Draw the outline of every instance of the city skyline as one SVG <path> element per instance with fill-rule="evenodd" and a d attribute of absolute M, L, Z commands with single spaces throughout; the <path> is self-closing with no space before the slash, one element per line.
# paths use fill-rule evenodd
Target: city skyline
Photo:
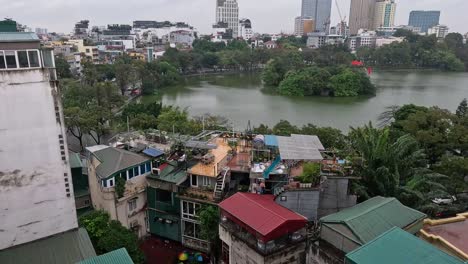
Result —
<path fill-rule="evenodd" d="M 140 0 L 137 5 L 124 3 L 114 8 L 107 0 L 97 2 L 88 0 L 79 1 L 73 0 L 67 2 L 56 0 L 48 2 L 33 9 L 25 8 L 34 4 L 33 0 L 20 0 L 15 2 L 0 0 L 4 8 L 3 16 L 12 18 L 20 23 L 25 24 L 32 28 L 47 28 L 49 32 L 54 32 L 70 33 L 75 22 L 84 19 L 89 19 L 92 25 L 103 25 L 119 23 L 130 24 L 134 20 L 155 20 L 162 21 L 166 20 L 187 22 L 197 28 L 202 34 L 211 32 L 211 27 L 215 19 L 216 0 L 200 0 L 189 2 L 178 0 Z M 239 18 L 245 17 L 251 19 L 254 25 L 254 31 L 264 33 L 277 33 L 281 32 L 292 33 L 294 29 L 294 18 L 301 13 L 301 0 L 285 1 L 278 0 L 274 1 L 260 0 L 256 1 L 238 0 L 239 6 Z M 463 11 L 468 9 L 468 1 L 462 0 L 428 0 L 415 2 L 395 1 L 398 3 L 395 25 L 407 24 L 410 11 L 415 10 L 441 10 L 440 24 L 449 25 L 450 31 L 464 33 L 468 31 L 468 27 L 460 17 L 464 16 Z M 350 0 L 338 0 L 342 14 L 349 19 Z M 331 25 L 337 24 L 340 19 L 335 4 L 332 8 Z M 136 12 L 128 12 L 130 6 Z M 105 9 L 109 12 L 101 12 Z M 46 14 L 55 14 L 51 16 Z"/>

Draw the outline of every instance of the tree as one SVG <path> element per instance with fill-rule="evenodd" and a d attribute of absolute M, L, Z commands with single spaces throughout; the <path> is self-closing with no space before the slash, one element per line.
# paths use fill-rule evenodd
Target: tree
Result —
<path fill-rule="evenodd" d="M 292 134 L 297 134 L 299 131 L 299 129 L 295 126 L 291 124 L 290 123 L 289 121 L 285 120 L 281 120 L 280 122 L 276 124 L 273 128 L 273 132 L 275 135 L 284 136 L 289 136 Z"/>
<path fill-rule="evenodd" d="M 341 150 L 345 149 L 347 143 L 345 137 L 340 130 L 330 127 L 318 127 L 312 124 L 307 124 L 301 128 L 300 133 L 306 135 L 314 135 L 318 136 L 320 140 L 326 149 L 336 149 Z"/>
<path fill-rule="evenodd" d="M 219 255 L 220 251 L 219 227 L 220 214 L 218 207 L 210 205 L 206 205 L 201 207 L 199 214 L 200 228 L 200 234 L 202 239 L 206 240 L 210 242 L 211 251 L 213 256 Z"/>
<path fill-rule="evenodd" d="M 330 78 L 330 82 L 329 86 L 333 95 L 337 97 L 343 97 L 356 96 L 366 94 L 375 94 L 375 87 L 370 81 L 368 77 L 364 75 L 364 73 L 354 71 L 349 69 L 344 69 L 341 73 Z"/>
<path fill-rule="evenodd" d="M 136 70 L 133 65 L 129 56 L 125 55 L 120 57 L 116 60 L 116 61 L 114 65 L 115 69 L 116 82 L 121 92 L 122 96 L 124 96 L 126 91 L 129 86 L 129 85 L 134 83 L 136 79 Z"/>
<path fill-rule="evenodd" d="M 121 248 L 125 248 L 135 264 L 144 263 L 144 256 L 139 247 L 138 237 L 131 231 L 122 226 L 120 222 L 114 220 L 110 220 L 108 213 L 101 211 L 95 211 L 91 213 L 83 216 L 79 218 L 79 225 L 87 230 L 94 247 L 98 255 L 104 254 Z"/>
<path fill-rule="evenodd" d="M 121 176 L 117 176 L 116 179 L 115 192 L 116 190 L 117 198 L 119 199 L 123 197 L 125 192 L 125 185 L 126 181 Z"/>
<path fill-rule="evenodd" d="M 468 116 L 468 103 L 466 98 L 462 100 L 462 101 L 458 107 L 456 111 L 456 115 L 460 118 L 463 118 Z"/>
<path fill-rule="evenodd" d="M 59 79 L 70 78 L 72 77 L 70 66 L 63 56 L 62 55 L 55 57 L 55 61 L 56 71 Z"/>
<path fill-rule="evenodd" d="M 157 117 L 158 128 L 159 130 L 184 134 L 193 134 L 197 131 L 192 130 L 189 119 L 187 109 L 182 110 L 177 107 L 163 107 L 161 114 Z"/>

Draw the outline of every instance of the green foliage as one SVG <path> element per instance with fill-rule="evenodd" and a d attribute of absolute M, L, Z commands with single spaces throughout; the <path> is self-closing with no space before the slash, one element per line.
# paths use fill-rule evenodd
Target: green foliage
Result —
<path fill-rule="evenodd" d="M 217 206 L 205 205 L 207 206 L 203 206 L 199 212 L 200 229 L 201 233 L 200 233 L 202 238 L 213 243 L 215 243 L 219 237 L 219 232 L 218 228 L 220 215 L 219 214 L 219 210 Z"/>
<path fill-rule="evenodd" d="M 463 100 L 458 107 L 456 111 L 456 115 L 460 118 L 463 118 L 468 116 L 468 103 L 466 98 Z"/>
<path fill-rule="evenodd" d="M 338 97 L 345 97 L 356 96 L 364 94 L 375 94 L 375 88 L 366 75 L 362 72 L 352 70 L 348 68 L 338 67 L 321 68 L 315 67 L 308 67 L 306 68 L 288 72 L 279 85 L 278 92 L 283 95 L 294 96 L 306 96 L 328 94 L 330 91 L 330 95 Z"/>
<path fill-rule="evenodd" d="M 299 129 L 295 126 L 291 124 L 290 123 L 289 121 L 285 120 L 280 120 L 280 122 L 276 124 L 273 128 L 273 134 L 281 136 L 289 136 L 292 134 L 297 134 L 299 131 Z"/>
<path fill-rule="evenodd" d="M 404 37 L 406 41 L 399 43 L 392 43 L 375 49 L 365 48 L 364 47 L 357 50 L 357 57 L 368 65 L 373 65 L 387 67 L 416 67 L 437 69 L 445 71 L 463 71 L 468 65 L 468 46 L 463 44 L 463 38 L 460 34 L 454 33 L 448 34 L 443 43 L 438 43 L 438 39 L 435 35 L 425 36 L 416 35 L 409 31 L 400 29 L 394 35 L 400 37 Z"/>
<path fill-rule="evenodd" d="M 116 176 L 116 182 L 115 189 L 117 196 L 118 199 L 122 198 L 124 195 L 125 191 L 126 187 L 125 189 L 126 180 L 124 179 L 120 176 Z"/>
<path fill-rule="evenodd" d="M 99 255 L 107 253 L 120 248 L 126 248 L 127 251 L 135 264 L 144 263 L 144 256 L 138 246 L 139 244 L 137 236 L 131 231 L 122 226 L 118 221 L 111 220 L 108 214 L 103 211 L 95 211 L 79 218 L 79 226 L 86 229 L 90 237 L 97 254 Z"/>
<path fill-rule="evenodd" d="M 158 128 L 159 130 L 184 134 L 191 134 L 191 125 L 189 119 L 188 112 L 186 109 L 182 110 L 177 107 L 172 107 L 163 107 L 161 114 L 157 117 Z"/>
<path fill-rule="evenodd" d="M 55 61 L 56 71 L 59 79 L 70 78 L 72 77 L 72 72 L 71 74 L 70 66 L 66 60 L 62 55 L 55 57 Z"/>
<path fill-rule="evenodd" d="M 303 166 L 303 173 L 298 177 L 295 179 L 302 183 L 312 183 L 314 186 L 320 183 L 320 164 L 318 163 L 305 163 Z"/>
<path fill-rule="evenodd" d="M 346 148 L 346 141 L 345 137 L 341 131 L 337 129 L 330 127 L 318 127 L 312 124 L 308 124 L 303 126 L 299 134 L 310 135 L 314 135 L 318 136 L 320 140 L 326 149 L 333 149 L 342 150 Z"/>

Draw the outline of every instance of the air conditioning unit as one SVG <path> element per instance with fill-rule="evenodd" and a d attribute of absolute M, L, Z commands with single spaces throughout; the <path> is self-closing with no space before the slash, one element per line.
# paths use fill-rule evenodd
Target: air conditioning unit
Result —
<path fill-rule="evenodd" d="M 152 170 L 152 174 L 156 176 L 159 176 L 161 172 L 162 171 L 158 168 L 153 168 Z"/>

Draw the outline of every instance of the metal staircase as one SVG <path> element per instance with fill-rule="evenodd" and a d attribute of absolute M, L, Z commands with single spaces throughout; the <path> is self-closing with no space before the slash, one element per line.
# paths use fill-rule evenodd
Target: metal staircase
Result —
<path fill-rule="evenodd" d="M 281 161 L 281 157 L 278 155 L 272 163 L 268 168 L 264 170 L 263 175 L 264 179 L 269 179 L 269 176 L 275 169 L 279 164 Z"/>
<path fill-rule="evenodd" d="M 229 167 L 225 167 L 221 173 L 217 176 L 214 192 L 214 199 L 218 201 L 222 199 L 223 197 L 223 193 L 225 188 L 226 180 L 230 171 L 230 169 Z"/>

